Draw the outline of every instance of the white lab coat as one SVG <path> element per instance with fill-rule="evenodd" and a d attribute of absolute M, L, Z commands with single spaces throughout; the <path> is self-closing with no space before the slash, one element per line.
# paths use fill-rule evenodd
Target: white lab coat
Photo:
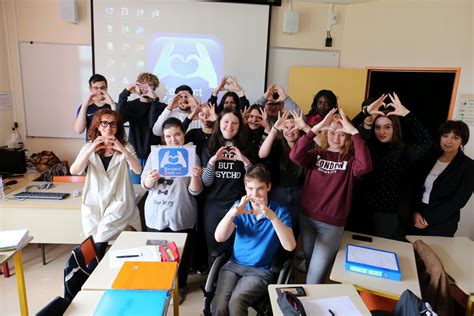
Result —
<path fill-rule="evenodd" d="M 106 171 L 98 154 L 95 153 L 89 156 L 89 160 L 81 207 L 82 222 L 84 238 L 92 234 L 95 242 L 106 242 L 114 239 L 125 229 L 127 225 L 131 225 L 138 230 L 141 228 L 135 193 L 128 171 L 128 164 L 123 154 L 115 152 Z M 126 147 L 132 155 L 136 156 L 133 146 L 127 143 Z M 80 150 L 82 152 L 92 145 L 88 143 Z"/>

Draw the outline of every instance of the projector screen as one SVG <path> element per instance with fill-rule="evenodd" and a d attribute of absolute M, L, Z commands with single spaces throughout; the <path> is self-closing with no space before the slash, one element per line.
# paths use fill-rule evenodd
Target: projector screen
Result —
<path fill-rule="evenodd" d="M 194 94 L 203 102 L 207 101 L 212 91 L 220 82 L 223 75 L 235 75 L 251 103 L 264 93 L 267 56 L 270 6 L 229 3 L 186 1 L 132 0 L 93 0 L 93 36 L 94 72 L 104 75 L 108 79 L 109 93 L 115 101 L 122 90 L 135 82 L 139 73 L 151 72 L 158 76 L 160 83 L 157 93 L 162 102 L 167 103 L 174 95 L 174 90 L 178 85 L 186 84 L 193 88 Z"/>

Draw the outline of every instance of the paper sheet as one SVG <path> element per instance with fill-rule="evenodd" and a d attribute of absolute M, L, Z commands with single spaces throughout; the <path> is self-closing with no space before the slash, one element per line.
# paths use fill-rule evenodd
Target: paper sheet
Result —
<path fill-rule="evenodd" d="M 393 253 L 382 251 L 375 249 L 360 247 L 352 245 L 348 245 L 348 253 L 347 260 L 353 262 L 368 265 L 379 267 L 392 270 L 398 271 L 397 263 L 395 254 Z"/>
<path fill-rule="evenodd" d="M 300 298 L 308 316 L 334 315 L 339 316 L 360 316 L 362 315 L 354 304 L 348 296 L 341 296 L 337 297 L 325 298 L 320 299 L 316 299 Z M 329 311 L 330 309 L 333 314 Z"/>
<path fill-rule="evenodd" d="M 156 246 L 144 246 L 146 247 L 128 248 L 128 249 L 109 251 L 110 267 L 112 268 L 121 268 L 124 262 L 129 261 L 161 261 L 161 256 Z M 122 256 L 126 256 L 122 258 L 116 258 Z"/>

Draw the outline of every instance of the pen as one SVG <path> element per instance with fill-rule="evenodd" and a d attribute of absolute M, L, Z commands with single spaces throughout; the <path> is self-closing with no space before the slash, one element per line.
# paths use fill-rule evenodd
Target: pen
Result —
<path fill-rule="evenodd" d="M 127 258 L 140 257 L 140 255 L 118 255 L 120 256 L 116 256 L 116 258 Z"/>
<path fill-rule="evenodd" d="M 335 316 L 335 313 L 330 309 L 328 309 L 329 312 L 331 316 Z"/>

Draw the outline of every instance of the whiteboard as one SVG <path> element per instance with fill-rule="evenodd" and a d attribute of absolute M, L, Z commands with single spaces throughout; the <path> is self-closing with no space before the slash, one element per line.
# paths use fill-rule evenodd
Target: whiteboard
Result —
<path fill-rule="evenodd" d="M 268 75 L 267 84 L 278 83 L 284 86 L 288 90 L 289 67 L 294 66 L 307 66 L 334 67 L 339 67 L 339 63 L 340 53 L 337 51 L 327 51 L 307 49 L 300 49 L 276 47 L 270 47 L 269 51 L 268 70 Z"/>
<path fill-rule="evenodd" d="M 88 81 L 92 73 L 92 50 L 91 45 L 60 44 L 20 42 L 20 57 L 26 127 L 27 136 L 37 137 L 80 138 L 85 137 L 75 133 L 74 126 L 77 108 L 88 95 Z"/>

